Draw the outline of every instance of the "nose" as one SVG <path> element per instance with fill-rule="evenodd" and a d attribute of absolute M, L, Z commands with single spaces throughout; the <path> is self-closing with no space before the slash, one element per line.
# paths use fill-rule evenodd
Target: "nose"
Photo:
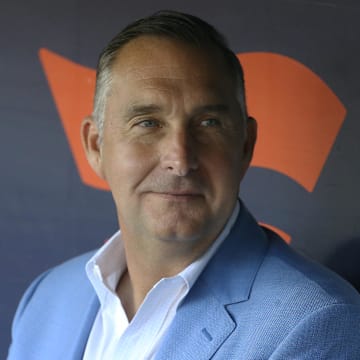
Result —
<path fill-rule="evenodd" d="M 169 132 L 165 137 L 166 139 L 163 143 L 160 150 L 161 152 L 161 167 L 165 170 L 177 176 L 186 176 L 189 172 L 198 168 L 198 161 L 196 151 L 196 147 L 189 130 L 187 129 L 176 129 Z"/>

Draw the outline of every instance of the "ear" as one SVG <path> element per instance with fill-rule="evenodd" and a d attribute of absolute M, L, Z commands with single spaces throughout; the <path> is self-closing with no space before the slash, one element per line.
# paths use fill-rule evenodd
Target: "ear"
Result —
<path fill-rule="evenodd" d="M 244 156 L 248 158 L 248 161 L 250 165 L 250 163 L 252 158 L 257 137 L 257 124 L 256 120 L 252 117 L 248 117 L 246 124 L 247 130 L 247 136 L 244 147 Z"/>
<path fill-rule="evenodd" d="M 105 179 L 103 170 L 102 165 L 102 157 L 100 143 L 99 138 L 100 140 L 100 135 L 96 124 L 92 116 L 86 116 L 81 125 L 81 139 L 84 150 L 88 161 L 90 165 L 95 172 L 100 178 Z"/>
<path fill-rule="evenodd" d="M 246 120 L 246 138 L 243 147 L 243 151 L 242 156 L 243 156 L 240 175 L 240 179 L 244 179 L 243 178 L 246 172 L 250 165 L 252 158 L 256 141 L 257 135 L 257 124 L 255 119 L 249 116 Z"/>

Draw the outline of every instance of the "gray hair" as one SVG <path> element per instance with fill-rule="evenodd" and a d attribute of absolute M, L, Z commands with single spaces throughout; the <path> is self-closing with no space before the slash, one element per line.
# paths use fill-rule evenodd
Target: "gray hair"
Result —
<path fill-rule="evenodd" d="M 230 49 L 224 37 L 212 26 L 203 20 L 195 16 L 174 11 L 160 11 L 150 16 L 137 20 L 126 27 L 112 39 L 100 54 L 97 68 L 93 118 L 98 128 L 101 140 L 103 130 L 105 114 L 106 101 L 112 81 L 112 67 L 119 50 L 127 43 L 136 38 L 145 35 L 151 35 L 172 38 L 190 44 L 199 48 L 210 48 L 219 50 L 223 57 L 227 66 L 231 73 L 237 81 L 239 96 L 239 100 L 243 117 L 245 120 L 247 117 L 243 69 L 236 55 Z"/>

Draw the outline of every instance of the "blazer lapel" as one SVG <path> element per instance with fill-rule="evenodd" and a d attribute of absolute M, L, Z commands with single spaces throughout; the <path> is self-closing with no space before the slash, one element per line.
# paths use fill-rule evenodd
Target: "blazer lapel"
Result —
<path fill-rule="evenodd" d="M 158 360 L 201 360 L 210 359 L 213 354 L 221 345 L 234 329 L 236 325 L 228 314 L 224 307 L 218 302 L 217 298 L 211 295 L 203 298 L 204 293 L 209 294 L 210 289 L 207 287 L 206 283 L 200 282 L 189 294 L 182 306 L 179 307 L 173 323 L 164 338 L 155 359 Z"/>
<path fill-rule="evenodd" d="M 179 308 L 172 324 L 168 330 L 157 353 L 156 360 L 209 360 L 234 330 L 237 325 L 233 320 L 228 310 L 228 305 L 244 302 L 249 299 L 252 285 L 266 253 L 268 245 L 266 235 L 249 213 L 242 203 L 240 214 L 231 232 L 207 266 Z"/>

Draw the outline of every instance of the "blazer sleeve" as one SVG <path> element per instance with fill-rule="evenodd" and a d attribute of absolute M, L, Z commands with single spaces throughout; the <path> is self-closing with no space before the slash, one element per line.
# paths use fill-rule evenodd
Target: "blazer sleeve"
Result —
<path fill-rule="evenodd" d="M 360 310 L 359 306 L 350 304 L 333 304 L 322 308 L 310 314 L 299 323 L 280 344 L 268 360 L 283 360 L 287 359 L 298 360 L 312 359 L 323 360 L 356 360 L 360 359 L 360 333 L 359 329 L 360 319 Z"/>

